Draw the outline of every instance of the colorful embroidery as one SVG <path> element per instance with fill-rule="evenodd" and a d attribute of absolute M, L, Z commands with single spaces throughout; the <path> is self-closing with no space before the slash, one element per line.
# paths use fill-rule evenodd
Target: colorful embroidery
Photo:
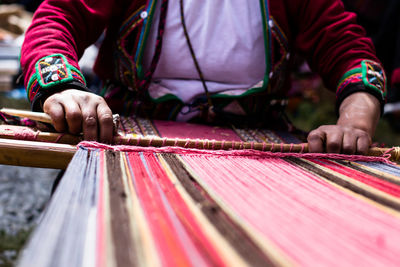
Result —
<path fill-rule="evenodd" d="M 337 95 L 339 95 L 343 90 L 346 87 L 350 84 L 353 83 L 362 82 L 362 74 L 360 73 L 356 73 L 349 76 L 340 83 L 337 90 Z"/>
<path fill-rule="evenodd" d="M 386 79 L 385 74 L 382 68 L 376 63 L 372 61 L 366 60 L 361 63 L 362 65 L 362 69 L 363 79 L 364 85 L 372 89 L 377 90 L 385 95 L 386 93 Z"/>
<path fill-rule="evenodd" d="M 361 62 L 360 66 L 352 69 L 345 74 L 340 81 L 336 92 L 336 96 L 340 95 L 345 88 L 350 84 L 361 83 L 365 86 L 367 90 L 372 90 L 379 93 L 382 97 L 383 100 L 386 96 L 386 77 L 382 67 L 377 63 L 369 60 L 365 60 Z"/>
<path fill-rule="evenodd" d="M 52 87 L 58 84 L 69 82 L 76 80 L 85 85 L 87 84 L 83 76 L 78 69 L 68 64 L 67 60 L 64 55 L 58 54 L 54 54 L 40 59 L 36 64 L 36 72 L 32 75 L 27 87 L 27 93 L 31 103 L 40 89 L 44 89 Z"/>
<path fill-rule="evenodd" d="M 67 81 L 71 81 L 73 78 L 69 67 L 66 59 L 63 55 L 59 54 L 47 56 L 39 60 L 36 64 L 36 73 L 40 86 L 44 88 L 51 86 L 55 84 Z"/>

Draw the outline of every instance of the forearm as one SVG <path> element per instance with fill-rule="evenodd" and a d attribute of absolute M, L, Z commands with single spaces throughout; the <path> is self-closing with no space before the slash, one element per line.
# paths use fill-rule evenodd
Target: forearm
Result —
<path fill-rule="evenodd" d="M 368 93 L 362 92 L 357 92 L 350 95 L 344 99 L 340 106 L 339 111 L 339 118 L 336 124 L 342 126 L 347 126 L 362 130 L 368 133 L 372 139 L 381 114 L 380 103 L 378 99 L 372 95 Z"/>

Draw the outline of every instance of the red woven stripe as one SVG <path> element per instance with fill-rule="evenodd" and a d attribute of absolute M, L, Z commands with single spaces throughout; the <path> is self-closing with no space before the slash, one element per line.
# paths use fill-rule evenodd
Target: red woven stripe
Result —
<path fill-rule="evenodd" d="M 356 180 L 377 189 L 381 191 L 396 197 L 400 197 L 400 186 L 378 178 L 368 174 L 362 172 L 331 161 L 329 160 L 321 159 L 319 160 L 309 160 L 311 161 L 336 172 L 344 175 L 351 179 Z"/>

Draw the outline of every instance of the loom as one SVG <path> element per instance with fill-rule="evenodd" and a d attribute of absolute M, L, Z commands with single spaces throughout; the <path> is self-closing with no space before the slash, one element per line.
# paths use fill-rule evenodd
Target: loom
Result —
<path fill-rule="evenodd" d="M 139 118 L 122 118 L 119 128 L 120 135 L 113 146 L 91 142 L 80 142 L 79 137 L 42 132 L 36 129 L 2 126 L 0 133 L 2 137 L 0 144 L 2 155 L 18 145 L 20 151 L 34 150 L 37 156 L 29 162 L 24 153 L 8 157 L 8 163 L 63 167 L 73 157 L 41 220 L 21 256 L 18 266 L 316 266 L 398 266 L 400 251 L 400 166 L 386 159 L 397 150 L 382 149 L 371 156 L 332 155 L 303 153 L 307 148 L 293 135 L 277 131 L 213 127 L 183 123 L 156 121 Z M 46 165 L 39 157 L 52 158 L 53 162 Z M 62 154 L 63 160 L 53 160 Z M 72 144 L 53 143 L 67 141 Z"/>

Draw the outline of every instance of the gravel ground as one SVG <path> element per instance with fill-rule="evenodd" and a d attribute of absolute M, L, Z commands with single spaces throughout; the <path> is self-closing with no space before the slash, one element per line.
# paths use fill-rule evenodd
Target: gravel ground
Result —
<path fill-rule="evenodd" d="M 0 266 L 13 266 L 19 251 L 25 242 L 30 232 L 35 225 L 49 198 L 53 182 L 60 170 L 21 167 L 0 165 Z"/>

